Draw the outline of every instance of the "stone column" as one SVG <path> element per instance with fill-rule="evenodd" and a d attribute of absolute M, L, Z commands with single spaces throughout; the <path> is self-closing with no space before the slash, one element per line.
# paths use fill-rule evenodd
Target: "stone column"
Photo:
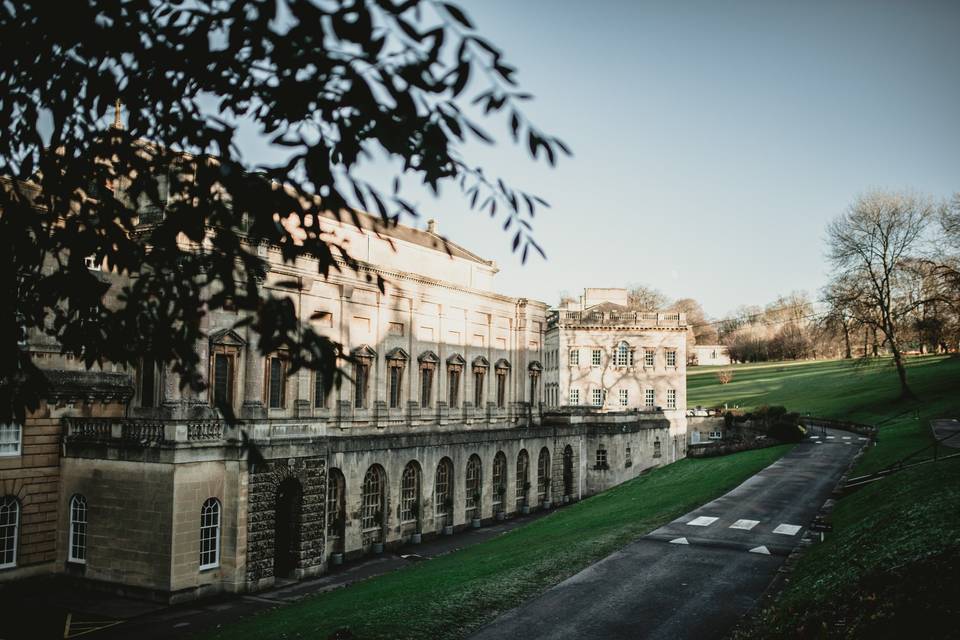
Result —
<path fill-rule="evenodd" d="M 241 418 L 267 418 L 267 412 L 263 401 L 265 366 L 264 359 L 259 352 L 257 335 L 251 330 L 247 329 L 247 347 L 244 353 L 244 384 L 243 401 L 240 412 Z"/>

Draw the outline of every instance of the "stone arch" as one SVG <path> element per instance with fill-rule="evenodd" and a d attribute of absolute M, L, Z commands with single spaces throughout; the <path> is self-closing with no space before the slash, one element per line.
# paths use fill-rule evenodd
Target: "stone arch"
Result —
<path fill-rule="evenodd" d="M 491 477 L 492 477 L 493 501 L 492 499 L 494 514 L 506 511 L 505 501 L 508 476 L 506 456 L 503 451 L 498 451 L 495 456 L 493 461 Z"/>
<path fill-rule="evenodd" d="M 398 510 L 398 518 L 401 529 L 412 529 L 419 532 L 422 509 L 422 469 L 418 461 L 412 459 L 405 466 L 401 475 L 400 484 Z"/>
<path fill-rule="evenodd" d="M 516 486 L 516 492 L 515 496 L 516 502 L 516 507 L 518 510 L 522 507 L 528 504 L 529 496 L 529 491 L 531 487 L 529 471 L 530 464 L 528 451 L 525 448 L 520 450 L 517 457 L 515 478 Z"/>
<path fill-rule="evenodd" d="M 360 526 L 364 544 L 383 542 L 384 532 L 388 521 L 387 482 L 387 474 L 381 465 L 375 463 L 369 467 L 364 477 L 361 489 L 361 519 Z"/>
<path fill-rule="evenodd" d="M 480 457 L 476 454 L 472 454 L 469 458 L 465 470 L 465 520 L 469 520 L 482 517 L 482 463 Z"/>
<path fill-rule="evenodd" d="M 563 492 L 565 497 L 573 496 L 575 492 L 574 481 L 574 454 L 572 446 L 568 444 L 563 448 L 562 459 L 562 470 Z"/>
<path fill-rule="evenodd" d="M 326 498 L 327 502 L 326 510 L 327 526 L 327 540 L 332 552 L 344 552 L 346 517 L 346 481 L 342 472 L 336 468 L 331 468 L 328 473 Z"/>
<path fill-rule="evenodd" d="M 453 525 L 454 493 L 454 468 L 450 457 L 443 457 L 438 464 L 435 477 L 434 490 L 434 512 L 438 527 L 449 526 Z"/>
<path fill-rule="evenodd" d="M 539 452 L 537 466 L 537 497 L 539 502 L 550 501 L 551 491 L 551 483 L 550 452 L 547 446 L 543 446 Z"/>

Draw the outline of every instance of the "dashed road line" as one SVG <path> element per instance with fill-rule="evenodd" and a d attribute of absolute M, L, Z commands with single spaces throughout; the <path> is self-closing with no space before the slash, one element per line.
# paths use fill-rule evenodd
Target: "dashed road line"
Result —
<path fill-rule="evenodd" d="M 773 531 L 773 533 L 777 534 L 793 536 L 802 528 L 798 525 L 788 524 L 779 524 Z"/>
<path fill-rule="evenodd" d="M 836 436 L 828 435 L 830 436 L 826 436 L 827 439 L 836 439 Z"/>
<path fill-rule="evenodd" d="M 700 516 L 686 523 L 687 525 L 705 527 L 711 525 L 719 519 L 716 517 L 704 516 Z"/>
<path fill-rule="evenodd" d="M 749 531 L 759 523 L 759 521 L 746 519 L 739 519 L 727 528 Z"/>

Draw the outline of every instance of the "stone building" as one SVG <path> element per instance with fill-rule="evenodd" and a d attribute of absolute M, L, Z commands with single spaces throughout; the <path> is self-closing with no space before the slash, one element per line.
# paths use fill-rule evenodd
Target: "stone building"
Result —
<path fill-rule="evenodd" d="M 691 360 L 691 364 L 698 365 L 731 365 L 731 360 L 728 347 L 724 345 L 694 345 Z"/>
<path fill-rule="evenodd" d="M 664 453 L 671 461 L 683 456 L 686 439 L 686 326 L 683 314 L 635 311 L 627 308 L 627 289 L 588 289 L 577 304 L 569 304 L 549 314 L 544 340 L 545 382 L 545 404 L 548 410 L 568 406 L 588 406 L 598 411 L 624 411 L 665 416 L 670 422 L 670 439 L 659 446 L 670 448 Z"/>
<path fill-rule="evenodd" d="M 146 361 L 135 371 L 110 370 L 87 372 L 57 353 L 56 345 L 37 337 L 26 348 L 50 354 L 45 366 L 56 390 L 49 403 L 21 427 L 5 427 L 0 442 L 0 560 L 0 581 L 37 573 L 61 573 L 166 601 L 266 588 L 279 579 L 319 575 L 335 562 L 407 542 L 413 534 L 438 535 L 533 508 L 580 499 L 684 455 L 674 438 L 683 428 L 683 322 L 676 314 L 613 320 L 613 309 L 594 309 L 579 320 L 549 312 L 544 303 L 497 294 L 493 288 L 496 265 L 441 239 L 432 223 L 426 231 L 382 224 L 377 217 L 361 216 L 362 227 L 324 221 L 360 263 L 358 272 L 346 268 L 322 280 L 310 258 L 284 264 L 277 249 L 260 247 L 272 268 L 264 286 L 291 297 L 303 321 L 348 347 L 355 358 L 348 382 L 326 394 L 318 376 L 304 369 L 288 376 L 283 353 L 261 355 L 253 332 L 233 329 L 238 313 L 220 310 L 205 317 L 207 340 L 196 347 L 208 367 L 208 392 L 181 390 L 175 375 Z M 601 372 L 570 369 L 570 349 L 580 346 L 584 360 L 605 339 L 601 368 L 638 378 L 631 386 L 610 385 L 614 399 L 590 408 L 585 401 L 595 379 L 607 383 Z M 623 339 L 635 349 L 656 349 L 652 370 L 607 362 Z M 579 385 L 585 402 L 573 403 L 545 395 L 545 380 L 557 387 L 559 352 L 564 358 L 563 399 Z M 213 407 L 213 398 L 226 398 L 240 420 L 228 427 Z M 647 383 L 659 394 L 653 407 L 639 401 Z M 619 388 L 629 388 L 628 404 L 617 405 Z M 292 292 L 276 283 L 292 279 L 300 286 Z M 383 293 L 372 283 L 378 275 L 388 282 Z M 597 311 L 607 319 L 594 326 Z"/>

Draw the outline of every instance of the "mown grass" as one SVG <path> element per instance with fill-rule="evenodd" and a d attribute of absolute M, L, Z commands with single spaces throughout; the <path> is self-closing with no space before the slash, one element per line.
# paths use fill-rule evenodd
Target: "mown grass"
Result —
<path fill-rule="evenodd" d="M 704 460 L 687 459 L 649 473 L 489 541 L 341 589 L 305 599 L 300 602 L 245 619 L 205 636 L 212 638 L 325 638 L 338 629 L 349 628 L 356 638 L 459 638 L 498 615 L 657 527 L 730 490 L 783 455 L 790 447 L 782 446 Z"/>
<path fill-rule="evenodd" d="M 876 482 L 838 501 L 832 515 L 834 530 L 823 544 L 812 546 L 801 559 L 779 597 L 734 634 L 741 638 L 867 638 L 960 637 L 957 622 L 960 614 L 960 459 L 920 465 Z M 690 380 L 689 404 L 739 403 L 747 409 L 762 404 L 780 404 L 804 413 L 879 425 L 879 445 L 868 449 L 853 474 L 865 474 L 885 467 L 934 441 L 928 424 L 931 418 L 960 415 L 960 359 L 930 356 L 909 360 L 909 381 L 919 399 L 915 402 L 899 401 L 896 373 L 883 362 L 867 366 L 841 361 L 736 367 L 733 382 L 722 386 L 709 371 L 698 371 Z M 932 455 L 931 449 L 916 457 L 919 461 Z M 958 452 L 941 446 L 940 455 Z"/>

